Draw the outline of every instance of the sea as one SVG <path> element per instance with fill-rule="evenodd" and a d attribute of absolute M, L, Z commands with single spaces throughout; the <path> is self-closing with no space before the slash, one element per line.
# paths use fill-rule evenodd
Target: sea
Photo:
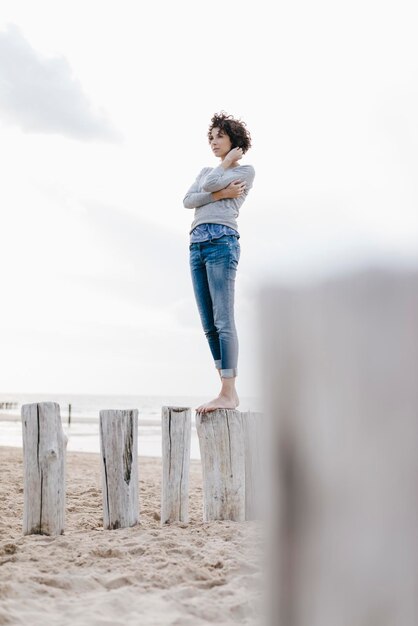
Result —
<path fill-rule="evenodd" d="M 0 446 L 22 447 L 21 409 L 24 404 L 44 402 L 55 402 L 59 404 L 63 429 L 68 439 L 67 450 L 74 451 L 100 453 L 99 428 L 99 415 L 101 409 L 138 409 L 138 452 L 140 456 L 161 457 L 162 453 L 161 420 L 162 406 L 190 407 L 192 411 L 191 444 L 191 459 L 201 459 L 195 423 L 195 408 L 209 399 L 208 397 L 192 396 L 169 396 L 69 394 L 43 393 L 0 393 Z M 260 402 L 256 397 L 240 398 L 239 411 L 260 411 Z"/>

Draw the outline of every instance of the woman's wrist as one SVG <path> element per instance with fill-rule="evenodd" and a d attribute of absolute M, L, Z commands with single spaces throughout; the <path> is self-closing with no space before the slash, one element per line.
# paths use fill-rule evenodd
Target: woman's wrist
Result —
<path fill-rule="evenodd" d="M 223 190 L 221 188 L 221 190 L 214 192 L 212 192 L 212 197 L 214 201 L 216 201 L 224 198 Z"/>

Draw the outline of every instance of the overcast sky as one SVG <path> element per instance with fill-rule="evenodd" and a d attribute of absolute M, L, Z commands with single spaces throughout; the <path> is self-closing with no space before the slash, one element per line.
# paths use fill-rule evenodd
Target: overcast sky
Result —
<path fill-rule="evenodd" d="M 241 162 L 254 165 L 257 178 L 240 214 L 241 258 L 237 276 L 236 317 L 240 343 L 238 391 L 244 396 L 256 395 L 261 368 L 258 355 L 258 291 L 265 282 L 306 280 L 369 262 L 418 263 L 418 87 L 418 48 L 412 2 L 285 2 L 178 2 L 3 1 L 0 12 L 0 115 L 1 153 L 0 216 L 1 317 L 0 338 L 0 389 L 5 392 L 48 392 L 212 395 L 218 390 L 217 378 L 194 301 L 188 265 L 188 234 L 194 211 L 183 209 L 182 198 L 202 167 L 217 165 L 206 140 L 210 117 L 222 109 L 247 122 L 254 144 Z"/>

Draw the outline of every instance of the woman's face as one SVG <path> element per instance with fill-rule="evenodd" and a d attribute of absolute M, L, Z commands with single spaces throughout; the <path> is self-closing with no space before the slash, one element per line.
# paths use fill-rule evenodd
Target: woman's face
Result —
<path fill-rule="evenodd" d="M 227 133 L 225 133 L 220 129 L 215 126 L 212 130 L 210 137 L 210 145 L 215 155 L 216 156 L 222 159 L 225 157 L 232 148 L 231 140 Z"/>

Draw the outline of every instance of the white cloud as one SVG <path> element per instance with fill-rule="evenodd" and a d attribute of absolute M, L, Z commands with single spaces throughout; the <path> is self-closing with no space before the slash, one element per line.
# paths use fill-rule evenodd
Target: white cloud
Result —
<path fill-rule="evenodd" d="M 102 110 L 94 111 L 79 81 L 73 75 L 70 65 L 64 56 L 52 58 L 44 58 L 34 50 L 15 24 L 9 24 L 5 31 L 0 32 L 0 107 L 1 117 L 10 123 L 17 124 L 24 132 L 36 132 L 58 134 L 85 141 L 96 140 L 115 142 L 122 139 L 120 133 L 114 129 Z"/>

